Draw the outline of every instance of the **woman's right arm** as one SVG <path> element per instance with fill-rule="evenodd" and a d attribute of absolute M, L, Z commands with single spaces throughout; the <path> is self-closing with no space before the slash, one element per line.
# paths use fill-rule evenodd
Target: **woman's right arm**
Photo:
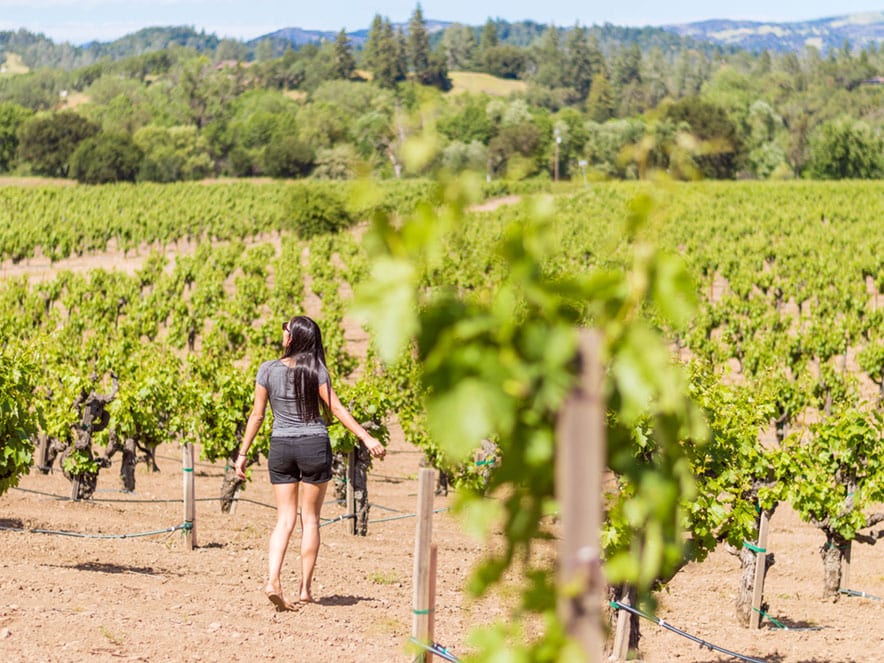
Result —
<path fill-rule="evenodd" d="M 256 384 L 254 398 L 253 407 L 248 419 L 244 435 L 235 464 L 235 471 L 238 478 L 245 479 L 245 467 L 247 460 L 248 451 L 259 431 L 264 419 L 268 397 L 268 393 L 266 387 Z"/>
<path fill-rule="evenodd" d="M 328 382 L 320 385 L 319 390 L 320 396 L 326 403 L 335 417 L 363 443 L 372 457 L 383 459 L 386 453 L 385 447 L 376 439 L 360 424 L 355 419 L 346 407 L 342 404 L 337 395 Z"/>

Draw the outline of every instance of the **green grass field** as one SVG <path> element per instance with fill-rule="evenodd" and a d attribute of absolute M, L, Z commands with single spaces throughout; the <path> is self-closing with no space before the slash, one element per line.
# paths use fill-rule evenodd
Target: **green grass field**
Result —
<path fill-rule="evenodd" d="M 488 74 L 472 72 L 448 72 L 453 84 L 451 93 L 456 94 L 468 92 L 473 94 L 484 93 L 496 96 L 507 96 L 513 93 L 523 91 L 528 87 L 524 81 L 498 78 Z"/>

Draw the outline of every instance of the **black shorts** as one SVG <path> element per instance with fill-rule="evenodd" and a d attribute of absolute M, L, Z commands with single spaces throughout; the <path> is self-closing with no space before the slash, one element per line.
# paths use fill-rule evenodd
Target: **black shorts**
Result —
<path fill-rule="evenodd" d="M 268 467 L 271 484 L 295 483 L 301 481 L 312 484 L 319 484 L 327 482 L 331 479 L 332 453 L 328 435 L 289 437 L 272 437 L 268 457 Z"/>

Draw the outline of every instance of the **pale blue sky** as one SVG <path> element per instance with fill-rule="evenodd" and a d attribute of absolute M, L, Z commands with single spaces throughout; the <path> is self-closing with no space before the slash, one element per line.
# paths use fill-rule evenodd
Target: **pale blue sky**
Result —
<path fill-rule="evenodd" d="M 0 30 L 26 29 L 43 33 L 55 40 L 80 44 L 91 40 L 108 41 L 147 26 L 166 25 L 189 25 L 222 36 L 250 39 L 284 27 L 350 31 L 368 27 L 374 15 L 379 14 L 395 22 L 406 22 L 416 6 L 416 0 L 333 1 L 251 0 L 0 0 Z M 707 0 L 616 0 L 605 2 L 565 0 L 423 0 L 421 4 L 425 18 L 481 25 L 490 17 L 516 21 L 525 19 L 565 26 L 579 22 L 583 25 L 610 23 L 627 26 L 659 25 L 722 18 L 774 21 L 806 20 L 860 12 L 884 12 L 884 0 L 805 0 L 801 3 L 765 0 L 714 2 Z"/>

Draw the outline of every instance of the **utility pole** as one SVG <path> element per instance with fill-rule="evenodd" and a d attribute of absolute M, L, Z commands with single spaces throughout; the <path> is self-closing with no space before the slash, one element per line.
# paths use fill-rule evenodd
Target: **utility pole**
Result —
<path fill-rule="evenodd" d="M 555 139 L 555 152 L 554 175 L 554 181 L 558 183 L 559 177 L 559 147 L 562 141 L 559 129 L 557 127 L 554 131 Z"/>

